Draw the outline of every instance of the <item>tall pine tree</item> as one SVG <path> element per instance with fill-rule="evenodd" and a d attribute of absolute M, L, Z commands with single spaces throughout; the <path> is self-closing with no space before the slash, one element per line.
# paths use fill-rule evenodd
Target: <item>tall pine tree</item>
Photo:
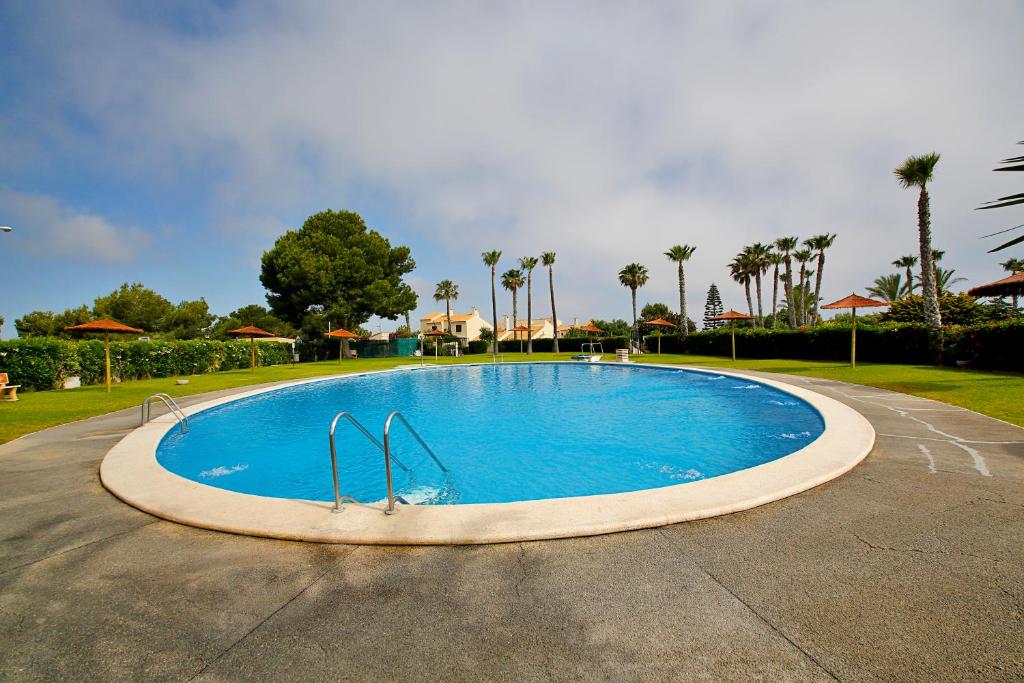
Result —
<path fill-rule="evenodd" d="M 724 324 L 724 321 L 718 320 L 714 320 L 714 317 L 724 312 L 724 310 L 719 291 L 716 285 L 712 283 L 708 291 L 703 321 L 703 329 L 714 329 L 719 327 Z"/>

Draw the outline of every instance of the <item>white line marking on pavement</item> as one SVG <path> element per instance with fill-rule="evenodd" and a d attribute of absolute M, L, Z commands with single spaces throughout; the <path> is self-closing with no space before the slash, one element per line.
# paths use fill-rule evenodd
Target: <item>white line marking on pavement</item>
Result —
<path fill-rule="evenodd" d="M 950 439 L 946 439 L 908 435 L 893 434 L 885 433 L 878 433 L 878 436 L 916 440 L 925 440 L 946 443 L 952 442 Z M 984 441 L 960 439 L 959 443 L 965 443 L 983 445 L 1005 445 L 1022 444 L 1024 441 Z"/>
<path fill-rule="evenodd" d="M 967 452 L 972 458 L 975 467 L 982 476 L 991 477 L 991 474 L 984 459 L 977 450 L 974 449 L 959 441 L 952 441 L 953 445 L 957 446 Z"/>
<path fill-rule="evenodd" d="M 935 461 L 933 456 L 928 449 L 924 444 L 918 443 L 918 447 L 921 452 L 927 457 L 928 463 L 929 473 L 932 474 L 936 473 L 936 466 Z"/>

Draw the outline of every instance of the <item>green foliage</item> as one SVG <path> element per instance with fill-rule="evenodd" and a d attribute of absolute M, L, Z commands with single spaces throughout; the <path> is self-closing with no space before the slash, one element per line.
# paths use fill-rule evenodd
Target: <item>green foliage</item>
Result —
<path fill-rule="evenodd" d="M 139 283 L 124 283 L 121 287 L 108 295 L 96 299 L 92 310 L 96 317 L 106 317 L 130 326 L 142 329 L 148 333 L 164 331 L 167 327 L 167 318 L 174 309 L 173 304 L 161 295 Z"/>
<path fill-rule="evenodd" d="M 165 319 L 164 337 L 172 339 L 194 339 L 206 336 L 217 317 L 210 312 L 209 307 L 205 299 L 201 298 L 195 301 L 183 301 L 168 314 Z"/>
<path fill-rule="evenodd" d="M 632 330 L 632 324 L 627 321 L 620 319 L 616 319 L 607 321 L 598 319 L 590 321 L 594 326 L 602 330 L 604 335 L 611 337 L 630 337 Z M 593 336 L 584 334 L 585 337 Z"/>
<path fill-rule="evenodd" d="M 606 354 L 613 354 L 616 348 L 628 348 L 628 335 L 621 336 L 612 336 L 592 337 L 591 339 L 575 337 L 571 338 L 563 337 L 559 339 L 560 353 L 576 353 L 580 351 L 582 344 L 592 341 L 601 341 Z M 553 339 L 533 339 L 534 352 L 548 353 L 552 351 Z M 507 340 L 499 343 L 499 351 L 503 353 L 518 353 L 520 349 L 520 341 Z M 525 340 L 523 344 L 525 349 Z"/>
<path fill-rule="evenodd" d="M 223 370 L 247 368 L 251 365 L 249 342 L 237 341 L 225 342 L 208 340 L 112 341 L 110 345 L 112 375 L 119 380 L 198 374 Z M 76 342 L 53 338 L 29 338 L 0 342 L 0 371 L 8 372 L 13 383 L 22 385 L 25 389 L 42 390 L 59 388 L 68 376 L 79 374 L 83 384 L 97 384 L 104 380 L 104 344 L 96 339 Z M 291 348 L 286 344 L 256 343 L 257 365 L 270 365 L 287 363 Z"/>
<path fill-rule="evenodd" d="M 990 305 L 980 303 L 973 297 L 965 293 L 955 294 L 944 292 L 939 297 L 939 307 L 944 325 L 970 325 L 992 321 L 1000 316 L 1000 310 Z M 925 323 L 923 300 L 920 295 L 909 295 L 902 299 L 892 302 L 888 311 L 880 315 L 882 322 Z"/>
<path fill-rule="evenodd" d="M 377 232 L 368 228 L 362 218 L 355 212 L 327 210 L 310 216 L 299 230 L 289 231 L 277 240 L 273 248 L 263 254 L 261 281 L 269 292 L 268 299 L 273 313 L 297 327 L 317 333 L 324 327 L 323 320 L 333 320 L 349 330 L 364 323 L 373 315 L 393 320 L 417 306 L 417 294 L 401 279 L 416 267 L 406 246 L 392 247 L 389 241 Z"/>
<path fill-rule="evenodd" d="M 76 374 L 79 370 L 79 360 L 74 342 L 61 339 L 40 337 L 0 341 L 0 371 L 8 373 L 11 384 L 20 384 L 23 390 L 43 390 L 59 388 L 66 377 Z"/>
<path fill-rule="evenodd" d="M 705 330 L 718 328 L 724 325 L 724 321 L 718 320 L 714 320 L 714 317 L 724 312 L 723 306 L 719 290 L 713 282 L 709 288 L 706 301 L 703 322 L 703 327 Z M 792 238 L 795 244 L 796 238 Z"/>
<path fill-rule="evenodd" d="M 463 349 L 463 353 L 468 355 L 471 354 L 482 354 L 488 352 L 489 346 L 489 342 L 482 339 L 468 342 L 467 346 Z"/>
<path fill-rule="evenodd" d="M 231 330 L 252 325 L 271 332 L 279 336 L 293 338 L 298 336 L 298 331 L 290 324 L 276 317 L 265 307 L 255 304 L 250 304 L 234 311 L 227 316 L 220 317 L 212 328 L 210 334 L 212 338 L 223 340 L 234 339 L 227 333 Z"/>
<path fill-rule="evenodd" d="M 642 322 L 661 318 L 676 325 L 676 330 L 681 329 L 681 318 L 679 314 L 672 311 L 666 304 L 660 303 L 648 303 L 641 310 L 640 318 Z M 696 331 L 696 325 L 692 320 L 688 320 L 688 331 Z M 671 328 L 662 328 L 663 334 L 671 330 Z"/>
<path fill-rule="evenodd" d="M 831 321 L 811 328 L 770 330 L 755 328 L 735 328 L 737 356 L 754 359 L 848 360 L 850 356 L 851 330 L 850 324 Z M 979 367 L 1019 371 L 1024 370 L 1024 355 L 1019 354 L 1024 345 L 1024 320 L 1018 320 L 963 326 L 950 326 L 945 329 L 945 364 L 964 359 Z M 857 330 L 857 359 L 870 362 L 916 364 L 929 362 L 928 329 L 921 323 L 891 323 L 868 325 L 859 320 Z M 676 334 L 661 336 L 661 352 L 721 356 L 730 355 L 730 331 L 726 328 L 699 332 L 683 338 Z M 651 337 L 646 340 L 646 350 L 654 351 L 658 341 Z"/>
<path fill-rule="evenodd" d="M 93 316 L 88 307 L 84 305 L 74 309 L 68 309 L 59 314 L 49 311 L 33 311 L 15 321 L 15 327 L 19 336 L 23 338 L 34 337 L 57 337 L 70 338 L 69 334 L 64 332 L 65 327 L 76 325 L 92 320 Z"/>

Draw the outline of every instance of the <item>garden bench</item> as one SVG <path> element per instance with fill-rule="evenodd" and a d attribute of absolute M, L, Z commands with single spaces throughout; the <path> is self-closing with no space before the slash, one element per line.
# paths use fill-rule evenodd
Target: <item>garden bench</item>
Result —
<path fill-rule="evenodd" d="M 9 380 L 7 373 L 0 373 L 0 400 L 11 401 L 17 401 L 17 389 L 22 385 L 12 385 L 8 384 Z"/>

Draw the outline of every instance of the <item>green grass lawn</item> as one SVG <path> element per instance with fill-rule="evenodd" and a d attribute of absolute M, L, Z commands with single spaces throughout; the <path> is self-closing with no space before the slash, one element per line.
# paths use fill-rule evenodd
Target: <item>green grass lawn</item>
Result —
<path fill-rule="evenodd" d="M 351 360 L 340 364 L 334 361 L 260 368 L 255 373 L 245 370 L 191 376 L 189 385 L 177 386 L 174 378 L 133 381 L 115 385 L 109 395 L 102 385 L 64 391 L 24 392 L 15 403 L 0 402 L 0 444 L 37 430 L 126 408 L 139 406 L 146 397 L 157 392 L 165 392 L 176 397 L 255 384 L 351 372 L 385 369 L 417 361 L 409 358 Z M 782 360 L 740 360 L 736 362 L 721 357 L 647 354 L 639 358 L 640 362 L 709 366 L 810 376 L 857 383 L 934 399 L 973 410 L 1024 426 L 1024 403 L 1019 399 L 1024 392 L 1024 375 L 922 366 L 863 364 L 854 369 L 841 362 Z M 436 362 L 442 364 L 489 361 L 490 356 L 479 355 L 460 358 L 440 358 Z M 537 353 L 530 360 L 567 360 L 572 354 Z M 525 354 L 504 354 L 505 362 L 528 360 Z"/>

